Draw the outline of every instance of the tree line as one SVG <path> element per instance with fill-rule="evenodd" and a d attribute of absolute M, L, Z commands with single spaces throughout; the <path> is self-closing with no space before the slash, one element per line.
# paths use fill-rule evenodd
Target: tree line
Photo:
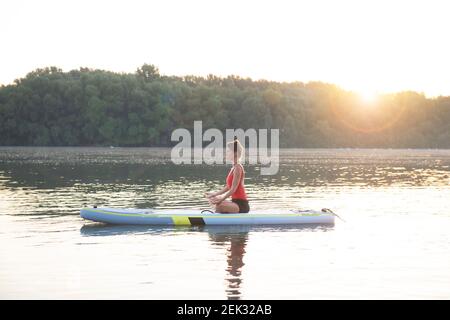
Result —
<path fill-rule="evenodd" d="M 178 128 L 193 129 L 194 120 L 203 120 L 203 129 L 216 128 L 223 130 L 230 128 L 280 129 L 280 146 L 285 147 L 372 147 L 395 148 L 450 148 L 450 97 L 444 96 L 429 99 L 420 93 L 409 91 L 381 95 L 376 101 L 369 103 L 362 101 L 358 95 L 332 84 L 320 82 L 278 82 L 263 80 L 254 80 L 231 75 L 226 77 L 172 76 L 161 75 L 157 67 L 150 64 L 145 64 L 132 73 L 118 73 L 102 70 L 86 68 L 64 72 L 58 67 L 50 67 L 34 70 L 12 84 L 0 87 L 0 145 L 40 146 L 170 146 L 176 143 L 170 141 L 172 131 Z"/>

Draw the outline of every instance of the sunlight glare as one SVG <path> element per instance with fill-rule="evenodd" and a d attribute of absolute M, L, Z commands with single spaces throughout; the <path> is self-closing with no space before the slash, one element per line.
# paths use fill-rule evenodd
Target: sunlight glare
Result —
<path fill-rule="evenodd" d="M 357 93 L 360 98 L 363 103 L 364 101 L 364 105 L 373 105 L 377 100 L 378 96 L 378 92 L 374 90 L 368 89 L 364 89 L 366 90 L 358 90 Z"/>

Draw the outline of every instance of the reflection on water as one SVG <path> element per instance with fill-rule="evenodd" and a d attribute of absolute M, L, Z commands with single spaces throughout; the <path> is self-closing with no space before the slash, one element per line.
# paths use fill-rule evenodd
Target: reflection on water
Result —
<path fill-rule="evenodd" d="M 224 270 L 225 272 L 224 279 L 226 283 L 225 296 L 230 300 L 236 300 L 241 298 L 242 268 L 245 265 L 244 260 L 247 242 L 249 241 L 249 233 L 254 232 L 290 232 L 313 231 L 330 231 L 335 227 L 326 225 L 270 226 L 121 226 L 101 224 L 88 224 L 81 227 L 80 232 L 83 237 L 103 237 L 123 235 L 156 235 L 168 233 L 204 232 L 208 233 L 209 242 L 211 246 L 223 247 L 227 248 L 225 254 L 227 266 Z M 91 244 L 95 243 L 95 240 L 88 243 Z"/>
<path fill-rule="evenodd" d="M 226 296 L 231 300 L 240 299 L 241 293 L 240 288 L 242 280 L 241 277 L 242 268 L 244 265 L 244 257 L 246 244 L 248 240 L 248 232 L 234 233 L 209 233 L 210 240 L 216 245 L 227 245 L 227 264 L 226 273 L 227 271 L 226 279 L 227 283 Z"/>
<path fill-rule="evenodd" d="M 203 198 L 203 191 L 216 189 L 223 184 L 228 168 L 224 165 L 173 165 L 170 160 L 170 149 L 158 148 L 10 148 L 1 147 L 0 152 L 0 190 L 5 198 L 15 198 L 9 204 L 15 213 L 54 215 L 77 214 L 79 208 L 88 205 L 98 205 L 143 208 L 153 207 L 164 208 L 203 208 L 207 205 Z M 260 176 L 258 166 L 246 166 L 246 184 L 253 209 L 262 209 L 275 206 L 300 208 L 304 206 L 304 200 L 330 189 L 341 190 L 347 187 L 360 188 L 413 187 L 446 187 L 450 185 L 450 150 L 315 150 L 289 149 L 280 151 L 280 170 L 276 176 Z"/>
<path fill-rule="evenodd" d="M 169 161 L 170 149 L 158 148 L 0 148 L 0 248 L 0 298 L 157 298 L 232 299 L 268 298 L 450 298 L 450 247 L 450 150 L 408 150 L 290 149 L 280 151 L 280 172 L 275 176 L 259 176 L 259 166 L 246 166 L 246 184 L 252 207 L 256 209 L 285 208 L 313 208 L 330 207 L 348 222 L 337 221 L 334 227 L 315 226 L 301 227 L 186 227 L 106 226 L 83 221 L 79 216 L 79 208 L 92 205 L 139 208 L 208 208 L 202 192 L 215 189 L 223 184 L 229 167 L 222 165 L 175 166 Z"/>

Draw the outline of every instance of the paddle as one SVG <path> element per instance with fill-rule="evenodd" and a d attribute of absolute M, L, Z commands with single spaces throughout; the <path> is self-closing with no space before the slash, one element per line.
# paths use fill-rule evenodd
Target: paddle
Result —
<path fill-rule="evenodd" d="M 337 217 L 344 222 L 346 222 L 345 220 L 340 217 L 340 216 L 335 213 L 330 209 L 326 208 L 324 208 L 323 207 L 322 212 L 327 212 L 331 213 Z"/>

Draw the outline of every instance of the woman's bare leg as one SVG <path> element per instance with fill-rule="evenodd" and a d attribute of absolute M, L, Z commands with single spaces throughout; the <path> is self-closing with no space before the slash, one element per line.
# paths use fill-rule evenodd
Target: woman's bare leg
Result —
<path fill-rule="evenodd" d="M 215 211 L 219 213 L 239 213 L 239 206 L 235 203 L 231 201 L 225 200 L 218 205 L 216 205 Z"/>

